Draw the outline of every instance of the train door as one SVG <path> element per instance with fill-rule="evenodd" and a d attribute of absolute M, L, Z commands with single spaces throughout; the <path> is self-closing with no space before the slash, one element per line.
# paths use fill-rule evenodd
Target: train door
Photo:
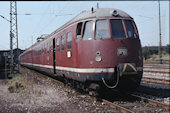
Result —
<path fill-rule="evenodd" d="M 80 66 L 80 61 L 79 52 L 78 54 L 80 42 L 82 39 L 82 35 L 83 29 L 82 31 L 83 27 L 83 22 L 79 22 L 77 25 L 76 30 L 76 43 L 73 45 L 75 49 L 76 53 L 75 52 L 76 56 L 75 58 L 76 62 L 76 66 Z"/>
<path fill-rule="evenodd" d="M 53 66 L 54 74 L 56 74 L 56 69 L 55 68 L 56 64 L 55 51 L 55 38 L 53 38 Z"/>

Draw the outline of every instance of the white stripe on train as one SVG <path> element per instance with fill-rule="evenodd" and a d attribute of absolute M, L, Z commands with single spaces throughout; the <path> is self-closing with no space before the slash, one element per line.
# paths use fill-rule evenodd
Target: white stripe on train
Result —
<path fill-rule="evenodd" d="M 109 73 L 113 73 L 114 72 L 114 68 L 73 68 L 67 67 L 55 66 L 57 70 L 61 70 L 74 72 L 81 73 L 107 73 L 105 72 Z M 49 65 L 34 64 L 30 63 L 22 63 L 20 64 L 31 65 L 40 67 L 49 68 L 53 69 L 53 66 Z"/>
<path fill-rule="evenodd" d="M 73 68 L 67 67 L 55 66 L 57 70 L 69 71 L 73 72 L 82 73 L 113 73 L 114 72 L 114 68 Z M 30 63 L 22 63 L 20 64 L 31 65 L 40 67 L 49 68 L 53 69 L 53 66 L 49 65 L 34 64 Z M 137 71 L 142 71 L 143 68 L 141 67 L 137 67 Z"/>

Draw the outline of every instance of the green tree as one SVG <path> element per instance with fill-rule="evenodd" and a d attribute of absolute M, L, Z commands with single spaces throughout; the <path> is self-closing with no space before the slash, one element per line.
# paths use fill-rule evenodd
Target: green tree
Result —
<path fill-rule="evenodd" d="M 163 49 L 166 53 L 170 54 L 170 44 L 166 45 L 168 46 L 164 46 L 166 47 Z"/>
<path fill-rule="evenodd" d="M 150 58 L 151 54 L 149 48 L 146 46 L 142 48 L 142 52 L 145 59 L 145 60 L 149 58 Z"/>

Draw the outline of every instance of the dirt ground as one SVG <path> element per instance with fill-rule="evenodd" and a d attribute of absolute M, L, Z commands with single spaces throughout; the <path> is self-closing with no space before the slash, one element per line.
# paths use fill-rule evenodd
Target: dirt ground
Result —
<path fill-rule="evenodd" d="M 22 77 L 24 77 L 24 79 L 19 81 L 15 81 L 18 79 L 13 79 L 9 80 L 5 79 L 0 79 L 0 113 L 52 113 L 87 113 L 91 112 L 95 113 L 102 112 L 113 112 L 111 113 L 118 112 L 117 110 L 111 108 L 103 103 L 93 100 L 90 96 L 79 93 L 81 92 L 76 92 L 72 90 L 66 88 L 65 89 L 63 85 L 57 83 L 53 83 L 50 79 L 45 79 L 38 76 L 37 75 L 37 74 L 41 75 L 41 74 L 34 71 L 30 71 L 30 70 L 25 68 L 21 68 Z M 16 82 L 20 83 L 22 87 L 22 89 L 18 90 L 18 91 L 13 88 L 13 90 L 11 90 L 13 86 L 16 86 Z M 21 77 L 17 77 L 15 78 L 19 78 Z"/>

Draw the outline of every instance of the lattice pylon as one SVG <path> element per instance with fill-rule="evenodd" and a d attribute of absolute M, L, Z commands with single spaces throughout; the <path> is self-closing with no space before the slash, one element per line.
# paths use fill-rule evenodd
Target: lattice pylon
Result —
<path fill-rule="evenodd" d="M 18 69 L 17 67 L 17 70 L 19 70 L 19 67 L 18 63 L 19 65 L 18 58 L 18 35 L 17 20 L 17 5 L 16 1 L 10 1 L 10 55 L 11 53 L 10 62 L 10 72 L 11 74 L 14 73 L 14 69 L 17 64 Z M 14 54 L 13 49 L 17 49 L 17 51 L 15 55 L 17 58 L 16 65 L 14 65 Z"/>

